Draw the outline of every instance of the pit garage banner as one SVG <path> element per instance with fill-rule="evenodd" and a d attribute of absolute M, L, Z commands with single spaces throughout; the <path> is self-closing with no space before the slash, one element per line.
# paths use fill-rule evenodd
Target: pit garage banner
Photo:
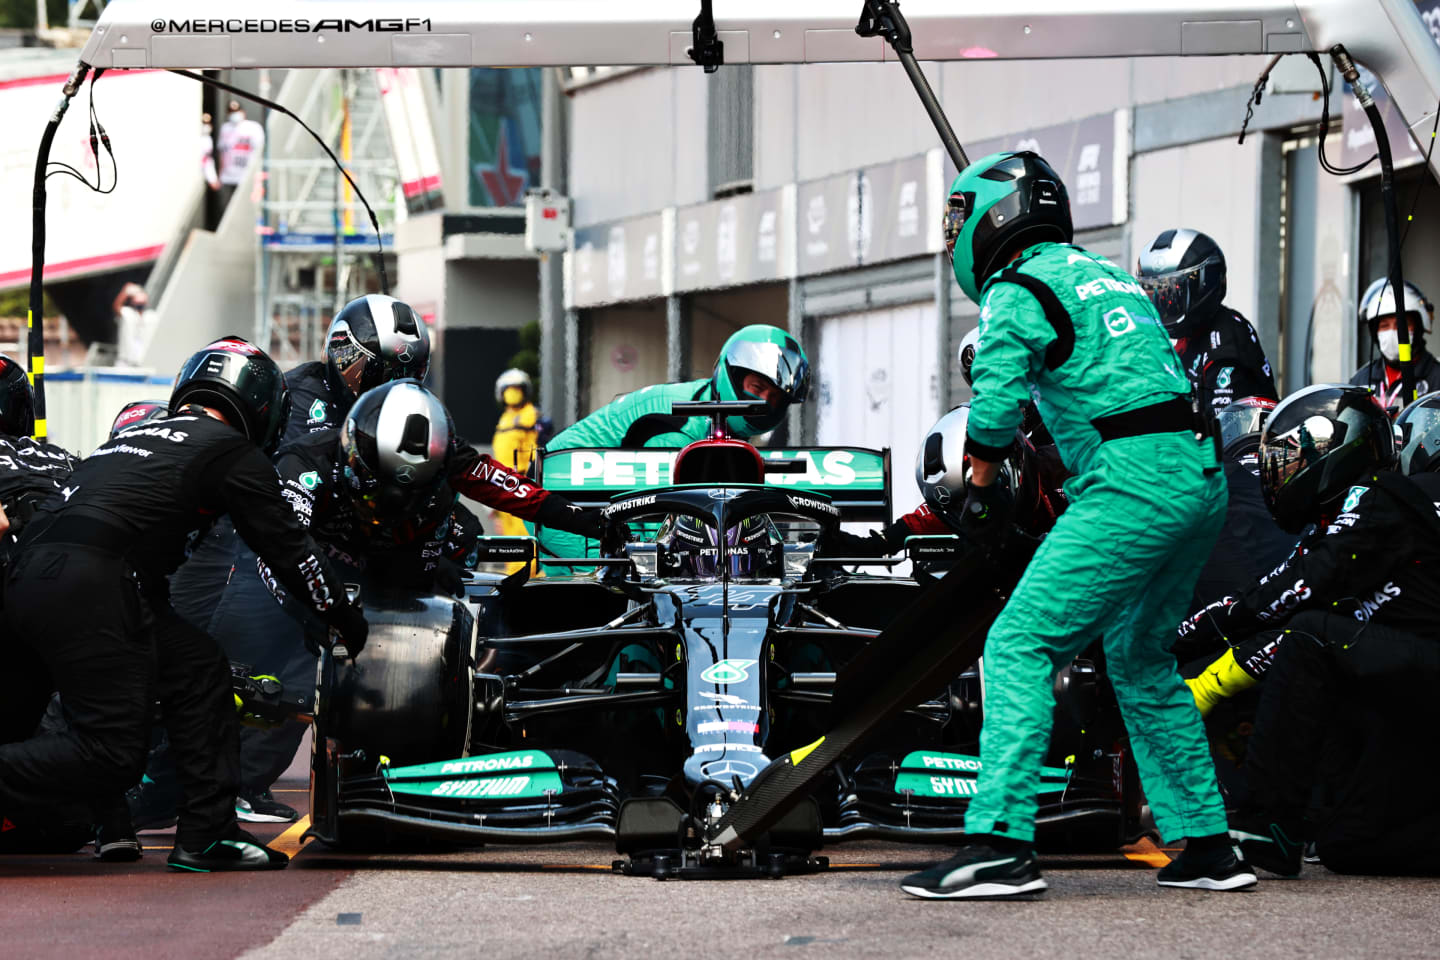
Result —
<path fill-rule="evenodd" d="M 1019 132 L 1002 137 L 964 144 L 972 161 L 996 152 L 1011 150 L 1029 150 L 1039 153 L 1057 170 L 1067 187 L 1075 230 L 1080 231 L 1125 223 L 1128 212 L 1129 110 L 1120 110 L 1056 125 Z M 946 191 L 956 175 L 955 167 L 946 157 L 944 182 Z"/>
<path fill-rule="evenodd" d="M 663 217 L 658 214 L 574 230 L 574 248 L 570 255 L 570 296 L 567 301 L 580 308 L 619 302 L 649 299 L 664 296 L 668 253 L 664 248 Z"/>
<path fill-rule="evenodd" d="M 676 218 L 675 291 L 682 292 L 780 280 L 788 276 L 793 258 L 793 208 L 783 188 L 756 194 L 744 194 L 709 203 L 678 209 Z"/>
<path fill-rule="evenodd" d="M 928 175 L 930 155 L 922 155 L 801 184 L 797 188 L 797 273 L 809 275 L 936 252 L 928 225 L 938 207 L 937 187 Z"/>

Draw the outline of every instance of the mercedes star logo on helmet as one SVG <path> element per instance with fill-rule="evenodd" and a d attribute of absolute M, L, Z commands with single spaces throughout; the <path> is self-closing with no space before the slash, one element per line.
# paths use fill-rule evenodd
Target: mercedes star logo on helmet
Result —
<path fill-rule="evenodd" d="M 396 479 L 403 483 L 410 483 L 414 480 L 416 473 L 414 466 L 408 464 L 404 464 L 396 468 L 395 473 Z"/>

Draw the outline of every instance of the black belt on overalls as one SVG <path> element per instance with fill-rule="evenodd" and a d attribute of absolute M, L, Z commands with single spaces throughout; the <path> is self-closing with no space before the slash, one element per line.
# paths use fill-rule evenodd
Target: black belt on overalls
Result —
<path fill-rule="evenodd" d="M 1188 398 L 1176 397 L 1169 400 L 1117 414 L 1096 418 L 1090 422 L 1104 441 L 1108 441 L 1142 435 L 1181 432 L 1197 432 L 1196 415 Z"/>

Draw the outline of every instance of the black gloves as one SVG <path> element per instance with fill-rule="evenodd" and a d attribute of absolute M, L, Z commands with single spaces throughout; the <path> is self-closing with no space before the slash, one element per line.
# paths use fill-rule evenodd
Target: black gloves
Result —
<path fill-rule="evenodd" d="M 878 531 L 873 531 L 867 537 L 842 530 L 838 526 L 822 534 L 820 541 L 820 553 L 821 559 L 829 557 L 854 558 L 883 557 L 893 552 L 884 535 Z"/>
<path fill-rule="evenodd" d="M 1177 628 L 1176 642 L 1173 648 L 1182 662 L 1229 642 L 1224 629 L 1230 608 L 1235 602 L 1233 598 L 1228 596 L 1209 604 L 1181 622 Z"/>
<path fill-rule="evenodd" d="M 536 524 L 583 536 L 592 539 L 600 539 L 604 526 L 604 519 L 599 509 L 588 510 L 555 493 L 549 493 L 542 502 L 534 518 Z"/>
<path fill-rule="evenodd" d="M 456 563 L 444 556 L 436 559 L 436 567 L 433 573 L 433 587 L 437 592 L 454 597 L 463 597 L 464 589 L 463 569 Z"/>
<path fill-rule="evenodd" d="M 997 481 L 983 487 L 966 482 L 966 496 L 961 513 L 961 532 L 974 543 L 989 551 L 998 550 L 1003 544 L 1009 529 L 1014 502 L 1009 490 Z"/>
<path fill-rule="evenodd" d="M 335 642 L 343 645 L 351 658 L 356 657 L 363 648 L 368 637 L 368 624 L 358 603 L 347 602 L 339 607 L 330 622 L 333 632 L 339 634 Z"/>

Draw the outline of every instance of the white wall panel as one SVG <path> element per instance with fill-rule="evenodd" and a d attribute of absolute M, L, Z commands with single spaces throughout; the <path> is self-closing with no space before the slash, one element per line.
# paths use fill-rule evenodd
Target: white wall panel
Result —
<path fill-rule="evenodd" d="M 575 225 L 583 226 L 709 199 L 706 160 L 706 91 L 703 72 L 695 68 L 658 68 L 636 72 L 580 90 L 571 100 L 568 173 Z"/>
<path fill-rule="evenodd" d="M 1139 252 L 1164 229 L 1186 226 L 1211 235 L 1226 254 L 1228 279 L 1227 304 L 1253 320 L 1257 316 L 1259 248 L 1258 199 L 1262 138 L 1253 136 L 1243 146 L 1228 138 L 1143 154 L 1134 158 L 1131 248 L 1125 266 L 1132 271 Z"/>
<path fill-rule="evenodd" d="M 795 68 L 797 85 L 794 128 L 798 181 L 806 181 L 875 163 L 921 154 L 939 141 L 900 64 L 812 64 Z M 940 72 L 936 64 L 923 65 L 933 87 L 938 81 Z M 766 96 L 757 76 L 756 101 Z"/>
<path fill-rule="evenodd" d="M 824 318 L 817 321 L 818 346 L 810 356 L 816 364 L 817 444 L 891 447 L 896 515 L 910 511 L 920 499 L 913 478 L 913 467 L 925 432 L 940 415 L 940 384 L 933 359 L 938 348 L 936 308 L 933 302 Z"/>

